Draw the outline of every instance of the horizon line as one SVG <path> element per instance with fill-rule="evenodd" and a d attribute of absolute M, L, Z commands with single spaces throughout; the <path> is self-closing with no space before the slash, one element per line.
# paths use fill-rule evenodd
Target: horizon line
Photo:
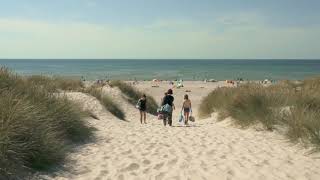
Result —
<path fill-rule="evenodd" d="M 0 60 L 320 60 L 320 58 L 0 58 Z"/>

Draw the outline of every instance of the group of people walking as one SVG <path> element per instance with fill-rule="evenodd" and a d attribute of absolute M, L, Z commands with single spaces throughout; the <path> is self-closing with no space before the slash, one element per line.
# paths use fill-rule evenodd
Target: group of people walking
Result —
<path fill-rule="evenodd" d="M 164 95 L 163 99 L 162 97 L 161 105 L 158 111 L 165 127 L 167 124 L 172 127 L 172 118 L 173 110 L 175 110 L 175 106 L 174 102 L 173 91 L 172 89 L 169 89 Z M 183 104 L 182 103 L 181 115 L 183 119 L 183 123 L 188 126 L 188 123 L 192 109 L 191 101 L 188 96 L 189 95 L 185 94 Z M 147 101 L 146 96 L 144 93 L 141 98 L 139 100 L 137 104 L 137 108 L 139 109 L 140 113 L 140 120 L 141 124 L 145 123 L 146 125 L 146 117 Z"/>

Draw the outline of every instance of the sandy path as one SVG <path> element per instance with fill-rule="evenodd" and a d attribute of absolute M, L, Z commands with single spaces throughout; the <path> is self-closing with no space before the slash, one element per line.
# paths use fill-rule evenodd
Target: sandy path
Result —
<path fill-rule="evenodd" d="M 152 116 L 148 116 L 149 124 L 140 126 L 136 110 L 121 98 L 121 95 L 117 89 L 104 88 L 106 92 L 117 98 L 117 102 L 121 104 L 127 112 L 128 122 L 118 120 L 103 110 L 95 100 L 85 95 L 78 93 L 68 94 L 74 99 L 83 103 L 89 109 L 94 109 L 101 120 L 89 119 L 98 130 L 96 142 L 84 145 L 68 156 L 68 161 L 65 165 L 66 171 L 59 171 L 50 176 L 42 175 L 41 179 L 56 179 L 60 180 L 69 179 L 81 180 L 130 179 L 200 179 L 320 179 L 320 160 L 306 154 L 301 150 L 287 142 L 283 137 L 274 133 L 260 132 L 252 130 L 242 130 L 228 126 L 224 123 L 216 123 L 212 118 L 196 122 L 192 127 L 179 127 L 176 118 L 174 120 L 176 127 L 163 127 L 162 123 Z"/>

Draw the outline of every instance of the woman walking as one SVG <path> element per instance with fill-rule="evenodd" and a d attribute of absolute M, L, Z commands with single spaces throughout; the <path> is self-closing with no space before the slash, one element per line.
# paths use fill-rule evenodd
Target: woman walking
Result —
<path fill-rule="evenodd" d="M 184 99 L 183 105 L 182 106 L 182 110 L 180 110 L 184 112 L 184 124 L 187 125 L 188 125 L 189 117 L 191 110 L 191 102 L 187 94 L 185 94 Z"/>
<path fill-rule="evenodd" d="M 140 121 L 142 125 L 144 120 L 145 125 L 146 123 L 147 125 L 146 118 L 146 107 L 147 109 L 146 104 L 147 99 L 146 101 L 146 96 L 144 93 L 140 99 L 139 98 L 138 104 L 138 108 L 140 112 Z"/>
<path fill-rule="evenodd" d="M 168 121 L 169 126 L 172 126 L 172 112 L 175 108 L 173 101 L 174 101 L 174 97 L 172 96 L 173 92 L 172 89 L 169 89 L 167 93 L 163 99 L 161 106 L 162 105 L 166 109 L 164 113 L 164 115 L 163 122 L 165 127 L 167 123 Z"/>

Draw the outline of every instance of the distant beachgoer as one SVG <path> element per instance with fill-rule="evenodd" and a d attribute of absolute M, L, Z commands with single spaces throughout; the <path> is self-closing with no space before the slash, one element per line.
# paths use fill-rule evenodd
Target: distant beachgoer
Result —
<path fill-rule="evenodd" d="M 183 84 L 183 80 L 181 78 L 178 82 L 177 80 L 177 84 L 176 87 L 179 88 L 184 87 Z"/>
<path fill-rule="evenodd" d="M 146 103 L 147 99 L 146 101 L 146 96 L 144 93 L 140 99 L 139 98 L 138 104 L 139 105 L 137 105 L 140 112 L 140 119 L 141 125 L 144 121 L 145 125 L 147 123 L 146 120 L 146 107 L 147 109 Z"/>
<path fill-rule="evenodd" d="M 174 103 L 174 97 L 172 96 L 173 92 L 172 89 L 169 89 L 167 93 L 163 99 L 162 103 L 161 105 L 163 106 L 168 105 L 170 109 L 170 110 L 165 113 L 164 112 L 164 116 L 163 121 L 165 127 L 168 122 L 169 126 L 172 126 L 172 112 L 175 108 L 173 101 Z"/>
<path fill-rule="evenodd" d="M 185 122 L 184 120 L 185 125 L 188 125 L 189 116 L 191 111 L 191 102 L 187 94 L 184 96 L 184 101 L 182 106 L 182 110 L 180 110 L 184 112 L 184 118 Z"/>

